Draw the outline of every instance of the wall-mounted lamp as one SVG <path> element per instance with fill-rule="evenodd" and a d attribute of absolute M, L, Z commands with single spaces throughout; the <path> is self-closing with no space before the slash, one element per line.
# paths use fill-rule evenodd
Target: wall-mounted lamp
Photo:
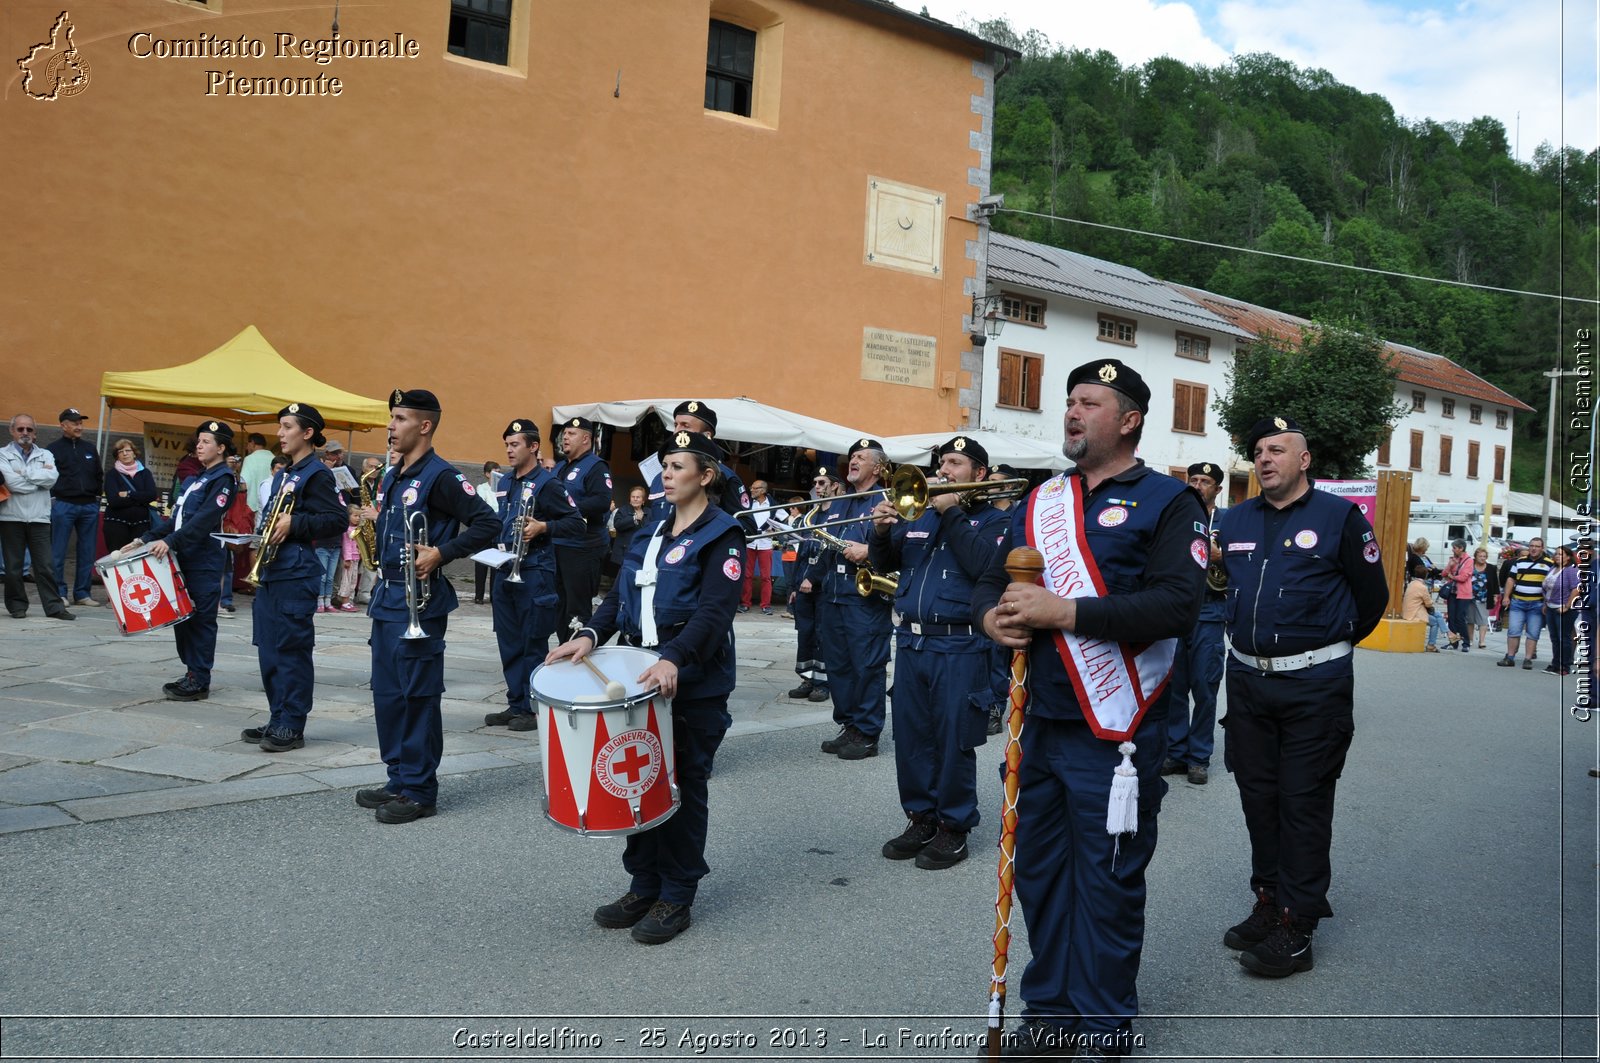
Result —
<path fill-rule="evenodd" d="M 975 346 L 983 346 L 987 339 L 995 339 L 1000 335 L 1006 320 L 1001 312 L 1002 295 L 973 296 L 971 316 L 972 328 L 969 338 Z"/>

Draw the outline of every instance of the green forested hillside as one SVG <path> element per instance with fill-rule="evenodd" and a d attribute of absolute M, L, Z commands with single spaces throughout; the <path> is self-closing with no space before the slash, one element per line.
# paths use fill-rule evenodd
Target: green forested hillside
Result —
<path fill-rule="evenodd" d="M 973 30 L 1024 52 L 997 83 L 992 188 L 1006 196 L 1006 207 L 1224 244 L 1497 287 L 1595 298 L 1597 154 L 1541 145 L 1528 163 L 1513 159 L 1506 131 L 1497 120 L 1481 117 L 1465 123 L 1399 119 L 1387 101 L 1270 55 L 1245 55 L 1218 69 L 1163 58 L 1124 68 L 1112 54 L 1057 48 L 1033 33 L 1020 35 L 1002 21 L 972 26 Z M 1549 383 L 1539 374 L 1557 364 L 1578 327 L 1597 327 L 1594 305 L 1504 294 L 1293 262 L 1002 212 L 995 222 L 1000 231 L 1132 265 L 1149 273 L 1319 320 L 1346 321 L 1387 338 L 1446 355 L 1543 411 Z M 1546 423 L 1542 414 L 1518 417 L 1518 437 L 1542 444 Z M 1520 445 L 1515 452 L 1542 468 L 1542 446 Z M 1517 489 L 1539 487 L 1514 471 Z"/>

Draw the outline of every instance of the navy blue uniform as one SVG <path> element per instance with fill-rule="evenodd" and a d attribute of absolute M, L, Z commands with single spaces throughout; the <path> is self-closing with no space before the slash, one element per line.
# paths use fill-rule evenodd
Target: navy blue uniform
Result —
<path fill-rule="evenodd" d="M 1226 767 L 1235 777 L 1252 846 L 1251 888 L 1265 891 L 1298 919 L 1315 920 L 1333 914 L 1326 898 L 1331 872 L 1329 857 L 1335 790 L 1353 734 L 1353 652 L 1306 667 L 1267 671 L 1237 657 L 1282 658 L 1332 647 L 1347 650 L 1374 630 L 1387 604 L 1387 585 L 1372 527 L 1352 502 L 1312 488 L 1281 510 L 1257 496 L 1230 508 L 1217 526 L 1228 580 L 1224 613 L 1233 650 L 1227 661 Z"/>
<path fill-rule="evenodd" d="M 1081 1034 L 1108 1035 L 1125 1031 L 1138 1011 L 1136 980 L 1144 934 L 1145 873 L 1157 842 L 1157 814 L 1168 785 L 1158 772 L 1165 752 L 1165 690 L 1156 696 L 1132 737 L 1139 789 L 1138 832 L 1112 837 L 1105 828 L 1112 773 L 1121 760 L 1116 742 L 1099 739 L 1090 729 L 1050 632 L 1035 632 L 1029 651 L 1027 723 L 1023 730 L 1016 840 L 1015 890 L 1027 924 L 1032 956 L 1020 982 L 1025 1014 Z M 1079 636 L 1136 644 L 1180 636 L 1194 624 L 1201 604 L 1206 569 L 1191 554 L 1206 516 L 1198 496 L 1182 482 L 1149 469 L 1141 462 L 1085 493 L 1076 469 L 1062 475 L 1079 478 L 1085 539 L 1107 587 L 1105 597 L 1078 599 L 1075 630 Z M 1056 484 L 1052 479 L 1011 510 L 1010 533 L 974 593 L 973 616 L 980 619 L 996 605 L 1011 579 L 1002 566 L 1011 547 L 1026 545 L 1025 531 L 1035 496 Z"/>
<path fill-rule="evenodd" d="M 555 535 L 581 536 L 586 528 L 573 503 L 553 473 L 536 462 L 526 475 L 519 477 L 507 472 L 500 481 L 503 496 L 499 511 L 499 541 L 504 548 L 515 552 L 517 535 L 514 525 L 519 512 L 551 526 L 527 545 L 520 568 L 521 582 L 508 583 L 512 562 L 494 571 L 492 601 L 495 633 L 507 687 L 508 711 L 515 715 L 530 714 L 528 677 L 548 652 L 550 636 L 556 629 L 559 594 L 551 540 Z"/>
<path fill-rule="evenodd" d="M 989 701 L 988 657 L 993 643 L 973 623 L 971 605 L 974 582 L 990 567 L 1008 522 L 1005 513 L 983 503 L 969 513 L 956 505 L 941 513 L 930 507 L 916 520 L 873 532 L 869 540 L 869 564 L 877 572 L 900 572 L 894 608 L 901 618 L 896 634 L 896 672 L 893 690 L 896 773 L 902 808 L 912 820 L 933 816 L 944 829 L 966 834 L 980 823 L 976 791 L 976 748 L 985 743 Z"/>
<path fill-rule="evenodd" d="M 178 655 L 185 665 L 192 683 L 201 690 L 209 690 L 214 660 L 221 579 L 225 562 L 231 566 L 231 558 L 210 535 L 221 530 L 222 520 L 234 498 L 238 483 L 225 462 L 221 462 L 190 480 L 176 502 L 171 517 L 161 518 L 140 538 L 147 543 L 165 541 L 177 560 L 195 610 L 187 620 L 172 626 Z"/>
<path fill-rule="evenodd" d="M 741 512 L 751 508 L 751 500 L 745 485 L 731 467 L 724 463 L 718 463 L 725 482 L 718 504 L 727 513 L 738 521 L 747 535 L 753 535 L 757 530 L 753 518 Z M 645 526 L 670 518 L 673 512 L 673 505 L 666 499 L 662 472 L 657 471 L 648 486 L 648 501 Z"/>
<path fill-rule="evenodd" d="M 315 456 L 310 454 L 273 477 L 271 499 L 262 514 L 270 513 L 281 494 L 290 493 L 295 500 L 288 537 L 281 543 L 271 564 L 263 567 L 253 609 L 253 635 L 271 716 L 267 729 L 282 734 L 301 735 L 314 700 L 314 615 L 324 568 L 315 548 L 315 541 L 339 535 L 348 525 L 348 509 L 340 502 L 332 472 Z M 220 585 L 220 571 L 212 581 Z"/>
<path fill-rule="evenodd" d="M 1225 646 L 1223 634 L 1224 620 L 1224 595 L 1208 587 L 1196 627 L 1180 639 L 1171 680 L 1173 695 L 1169 711 L 1167 759 L 1188 765 L 1208 767 L 1213 750 L 1218 690 L 1223 679 Z"/>
<path fill-rule="evenodd" d="M 796 560 L 792 587 L 794 595 L 791 608 L 795 623 L 797 642 L 795 671 L 803 679 L 824 690 L 828 689 L 828 676 L 826 662 L 817 629 L 818 603 L 820 599 L 820 568 L 823 545 L 814 535 L 796 536 Z M 812 581 L 811 591 L 801 590 L 801 585 L 809 577 Z"/>
<path fill-rule="evenodd" d="M 380 752 L 388 770 L 387 790 L 428 808 L 437 803 L 436 769 L 442 754 L 441 696 L 444 691 L 444 649 L 448 615 L 458 605 L 454 589 L 442 573 L 446 565 L 492 545 L 500 526 L 494 512 L 461 474 L 431 448 L 408 468 L 387 470 L 376 495 L 379 570 L 370 601 L 373 700 Z M 440 565 L 422 582 L 429 599 L 419 610 L 419 622 L 426 638 L 402 639 L 409 621 L 403 559 L 407 519 L 416 512 L 425 515 L 429 545 L 440 550 Z"/>
<path fill-rule="evenodd" d="M 608 465 L 592 451 L 575 461 L 565 460 L 555 466 L 553 473 L 583 518 L 584 529 L 572 533 L 554 535 L 553 542 L 558 581 L 558 630 L 562 639 L 567 639 L 574 617 L 588 623 L 600 581 L 601 565 L 610 539 L 604 523 L 612 500 L 612 480 Z"/>
<path fill-rule="evenodd" d="M 853 726 L 869 739 L 876 739 L 883 729 L 886 717 L 886 670 L 890 655 L 891 603 L 879 594 L 863 597 L 855 590 L 858 566 L 847 561 L 837 549 L 827 548 L 803 573 L 818 589 L 817 631 L 828 670 L 834 722 L 842 728 Z M 834 501 L 815 522 L 818 523 L 868 515 L 882 496 L 871 495 L 861 498 Z M 869 522 L 859 521 L 827 530 L 842 540 L 866 544 Z"/>
<path fill-rule="evenodd" d="M 708 784 L 715 754 L 731 722 L 726 703 L 736 681 L 733 624 L 743 576 L 744 535 L 735 518 L 709 504 L 698 519 L 676 536 L 670 520 L 640 528 L 611 591 L 585 630 L 600 646 L 616 632 L 623 643 L 638 646 L 643 642 L 641 589 L 637 580 L 652 541 L 657 541 L 653 612 L 657 628 L 656 652 L 679 668 L 678 689 L 672 704 L 676 773 L 682 805 L 672 817 L 650 830 L 628 836 L 623 861 L 632 878 L 631 891 L 639 896 L 682 905 L 693 904 L 699 880 L 710 872 L 704 856 L 708 827 Z"/>

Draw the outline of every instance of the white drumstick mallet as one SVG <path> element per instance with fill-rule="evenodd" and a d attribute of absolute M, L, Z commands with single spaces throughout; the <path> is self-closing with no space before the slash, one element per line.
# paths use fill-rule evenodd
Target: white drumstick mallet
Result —
<path fill-rule="evenodd" d="M 609 700 L 616 701 L 622 700 L 626 693 L 624 685 L 617 681 L 610 679 L 594 665 L 587 656 L 582 659 L 583 663 L 604 686 L 606 696 Z"/>

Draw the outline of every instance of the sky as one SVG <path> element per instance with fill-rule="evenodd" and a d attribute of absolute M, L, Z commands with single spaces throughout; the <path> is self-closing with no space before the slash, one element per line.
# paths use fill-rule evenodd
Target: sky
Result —
<path fill-rule="evenodd" d="M 1057 45 L 1112 52 L 1127 66 L 1162 55 L 1209 66 L 1223 65 L 1234 55 L 1262 52 L 1282 57 L 1302 68 L 1323 68 L 1344 84 L 1386 97 L 1404 119 L 1467 122 L 1484 114 L 1501 120 L 1519 158 L 1529 160 L 1542 140 L 1590 150 L 1600 145 L 1600 119 L 1597 115 L 1597 6 L 1593 0 L 1463 0 L 1451 4 L 1416 0 L 1096 0 L 896 0 L 900 5 L 955 24 L 1004 16 L 1019 34 L 1036 28 Z"/>

